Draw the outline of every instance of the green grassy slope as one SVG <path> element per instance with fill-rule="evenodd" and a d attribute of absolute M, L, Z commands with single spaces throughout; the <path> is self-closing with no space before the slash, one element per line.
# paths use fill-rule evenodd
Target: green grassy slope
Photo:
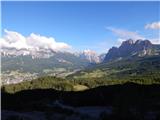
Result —
<path fill-rule="evenodd" d="M 31 81 L 28 81 L 17 84 L 12 85 L 8 85 L 2 86 L 2 90 L 13 93 L 19 91 L 27 89 L 32 89 L 43 88 L 41 89 L 52 88 L 58 90 L 69 91 L 73 91 L 82 90 L 90 88 L 94 88 L 94 87 L 106 85 L 121 84 L 128 82 L 132 82 L 142 84 L 160 84 L 160 56 L 151 56 L 153 57 L 138 58 L 121 60 L 108 63 L 103 63 L 92 66 L 86 69 L 87 70 L 80 71 L 67 77 L 64 79 L 53 77 L 48 76 L 39 78 Z"/>
<path fill-rule="evenodd" d="M 85 82 L 86 80 L 89 81 L 89 80 L 93 82 L 94 81 L 97 83 L 102 85 L 119 83 L 123 83 L 127 81 L 129 81 L 144 84 L 160 83 L 160 56 L 152 56 L 148 57 L 138 58 L 131 59 L 133 58 L 127 59 L 105 63 L 98 64 L 92 67 L 90 67 L 84 71 L 80 71 L 72 75 L 68 76 L 68 78 L 73 78 L 79 81 Z"/>

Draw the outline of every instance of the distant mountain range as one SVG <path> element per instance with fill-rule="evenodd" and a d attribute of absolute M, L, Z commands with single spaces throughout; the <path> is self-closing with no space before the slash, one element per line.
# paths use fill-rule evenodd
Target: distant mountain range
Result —
<path fill-rule="evenodd" d="M 102 55 L 98 55 L 95 51 L 89 50 L 84 50 L 84 51 L 77 54 L 80 58 L 81 58 L 89 60 L 90 63 L 99 63 L 103 61 Z"/>
<path fill-rule="evenodd" d="M 33 60 L 34 59 L 39 58 L 39 59 L 44 58 L 49 58 L 55 56 L 59 54 L 64 54 L 76 57 L 79 59 L 82 59 L 87 61 L 90 63 L 99 63 L 103 61 L 105 62 L 123 58 L 136 56 L 139 57 L 154 55 L 160 55 L 160 45 L 157 45 L 153 44 L 148 40 L 137 40 L 135 41 L 131 39 L 125 41 L 119 46 L 121 47 L 113 47 L 110 49 L 109 49 L 108 53 L 99 55 L 94 51 L 90 50 L 85 50 L 81 52 L 77 53 L 63 52 L 58 51 L 54 51 L 51 49 L 24 49 L 6 48 L 2 48 L 1 53 L 2 57 L 7 57 L 26 56 L 31 56 Z M 64 60 L 60 60 L 60 62 L 61 62 L 65 61 L 65 57 Z"/>
<path fill-rule="evenodd" d="M 2 73 L 3 71 L 12 70 L 19 70 L 25 72 L 29 72 L 33 73 L 34 72 L 38 72 L 38 73 L 45 69 L 64 68 L 68 70 L 82 69 L 83 68 L 87 66 L 91 63 L 97 63 L 101 62 L 102 58 L 100 60 L 100 58 L 96 52 L 89 50 L 84 50 L 83 52 L 75 53 L 65 52 L 55 51 L 47 49 L 36 50 L 34 51 L 26 49 L 22 49 L 18 50 L 14 48 L 13 49 L 9 48 L 3 48 L 1 53 L 2 63 Z"/>
<path fill-rule="evenodd" d="M 8 48 L 2 48 L 1 54 L 3 57 L 7 57 L 11 56 L 9 57 L 22 56 L 32 56 L 32 59 L 41 58 L 49 58 L 54 56 L 58 54 L 68 54 L 78 57 L 78 58 L 86 60 L 91 63 L 98 63 L 102 61 L 102 59 L 101 55 L 98 55 L 95 51 L 89 50 L 85 50 L 81 52 L 72 53 L 70 52 L 54 51 L 51 49 L 24 49 Z"/>
<path fill-rule="evenodd" d="M 159 92 L 160 88 L 159 86 L 160 82 L 160 45 L 154 45 L 148 40 L 139 40 L 135 41 L 131 40 L 127 40 L 122 43 L 120 47 L 114 47 L 109 50 L 107 54 L 103 54 L 97 57 L 95 52 L 88 50 L 81 53 L 54 52 L 46 51 L 52 54 L 45 53 L 45 51 L 32 54 L 10 54 L 2 52 L 2 85 L 1 89 L 2 93 L 2 117 L 9 119 L 23 119 L 39 116 L 38 112 L 45 112 L 43 116 L 52 116 L 53 119 L 57 113 L 60 117 L 65 115 L 65 118 L 69 118 L 76 119 L 83 115 L 84 111 L 87 120 L 93 120 L 98 118 L 90 116 L 100 111 L 98 115 L 99 119 L 121 120 L 152 118 L 159 119 L 159 110 L 160 106 L 159 101 L 160 96 Z M 25 79 L 32 80 L 35 73 L 46 76 L 40 77 L 32 81 L 21 82 Z M 35 111 L 31 114 L 23 111 Z M 65 76 L 65 78 L 57 78 L 57 76 Z M 107 109 L 104 113 L 104 108 L 105 106 Z M 11 83 L 19 83 L 14 85 Z M 17 73 L 12 71 L 16 71 L 19 70 Z M 108 114 L 107 110 L 111 111 Z M 30 72 L 32 76 L 27 73 Z M 5 84 L 12 84 L 10 85 L 3 85 Z"/>
<path fill-rule="evenodd" d="M 148 40 L 137 40 L 135 41 L 131 39 L 125 41 L 119 46 L 121 47 L 113 47 L 109 50 L 104 59 L 104 62 L 106 62 L 125 58 L 134 57 L 140 57 L 149 56 L 156 55 L 160 55 L 160 45 L 157 45 L 153 44 Z"/>
<path fill-rule="evenodd" d="M 54 51 L 50 49 L 34 49 L 36 50 L 30 49 L 23 49 L 7 48 L 3 48 L 1 49 L 2 73 L 2 83 L 10 84 L 11 83 L 15 83 L 25 80 L 23 79 L 28 79 L 28 80 L 41 76 L 47 76 L 45 75 L 53 76 L 64 77 L 75 72 L 85 68 L 86 67 L 92 63 L 96 63 L 100 62 L 100 60 L 98 54 L 96 54 L 96 52 L 90 50 L 86 50 L 82 52 L 76 53 L 65 52 L 59 51 Z"/>
<path fill-rule="evenodd" d="M 19 82 L 19 80 L 28 79 L 32 79 L 37 77 L 40 76 L 48 75 L 53 76 L 64 77 L 91 66 L 96 64 L 103 63 L 114 62 L 112 61 L 131 59 L 129 58 L 135 59 L 140 57 L 141 58 L 148 56 L 159 56 L 160 54 L 160 45 L 156 45 L 152 44 L 149 40 L 139 40 L 135 41 L 131 39 L 125 41 L 119 46 L 121 47 L 113 47 L 107 52 L 109 53 L 99 55 L 95 52 L 90 50 L 84 50 L 83 52 L 75 53 L 66 52 L 54 51 L 50 49 L 24 49 L 6 48 L 6 47 L 1 49 L 2 73 L 2 83 L 6 83 L 9 84 L 14 82 L 15 83 Z"/>
<path fill-rule="evenodd" d="M 160 79 L 160 45 L 156 45 L 152 44 L 149 40 L 140 40 L 134 41 L 130 39 L 131 40 L 124 41 L 119 47 L 115 47 L 111 48 L 105 56 L 103 62 L 89 66 L 84 70 L 78 71 L 75 73 L 68 76 L 66 77 L 69 79 L 75 78 L 75 81 L 80 81 L 80 83 L 85 85 L 87 82 L 87 86 L 94 87 L 108 84 L 123 83 L 127 81 L 130 81 L 142 84 L 146 84 L 159 83 Z"/>

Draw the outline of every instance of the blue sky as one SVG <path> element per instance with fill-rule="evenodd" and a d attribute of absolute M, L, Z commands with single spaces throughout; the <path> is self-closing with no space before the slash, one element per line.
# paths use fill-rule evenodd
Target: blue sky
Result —
<path fill-rule="evenodd" d="M 137 36 L 134 38 L 141 37 L 139 38 L 156 39 L 159 37 L 159 30 L 155 29 L 145 29 L 145 25 L 160 21 L 160 2 L 131 2 L 126 2 L 2 2 L 2 30 L 6 29 L 11 31 L 15 31 L 25 36 L 28 36 L 32 33 L 39 34 L 44 36 L 51 37 L 55 38 L 57 42 L 64 42 L 72 46 L 76 50 L 80 50 L 89 49 L 97 51 L 98 53 L 105 52 L 111 47 L 118 44 L 118 41 L 132 37 Z M 121 35 L 121 34 L 127 33 L 125 35 Z M 1 33 L 4 34 L 4 32 Z"/>

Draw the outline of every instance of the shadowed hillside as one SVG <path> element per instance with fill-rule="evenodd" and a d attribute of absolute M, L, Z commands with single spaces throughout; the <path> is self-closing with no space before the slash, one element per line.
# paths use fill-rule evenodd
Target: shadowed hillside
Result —
<path fill-rule="evenodd" d="M 12 94 L 6 93 L 2 91 L 2 110 L 21 111 L 21 112 L 32 111 L 51 112 L 55 113 L 56 112 L 65 113 L 69 111 L 73 114 L 74 110 L 69 108 L 65 108 L 61 106 L 69 106 L 74 108 L 87 106 L 90 107 L 96 106 L 107 107 L 111 107 L 112 109 L 112 113 L 108 115 L 109 114 L 104 114 L 103 117 L 109 117 L 112 119 L 116 119 L 120 118 L 124 119 L 126 118 L 128 119 L 132 117 L 136 119 L 140 119 L 144 118 L 149 115 L 151 117 L 149 113 L 152 112 L 152 116 L 154 116 L 154 118 L 158 118 L 158 116 L 160 113 L 160 92 L 159 94 L 160 89 L 160 85 L 140 85 L 132 83 L 125 83 L 127 84 L 119 85 L 114 85 L 98 87 L 93 89 L 83 91 L 75 92 L 70 92 L 58 91 L 51 89 L 47 89 L 41 90 L 43 89 L 26 90 L 18 92 L 14 94 Z"/>

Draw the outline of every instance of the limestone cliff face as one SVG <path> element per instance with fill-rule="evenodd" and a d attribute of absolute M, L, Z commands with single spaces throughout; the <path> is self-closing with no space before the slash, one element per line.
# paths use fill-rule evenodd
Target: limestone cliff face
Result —
<path fill-rule="evenodd" d="M 140 57 L 152 55 L 160 55 L 160 45 L 156 45 L 152 44 L 149 40 L 137 40 L 135 41 L 131 39 L 125 41 L 119 46 L 121 47 L 112 47 L 106 55 L 104 59 L 104 63 L 105 62 L 121 58 L 124 58 L 133 56 Z"/>

